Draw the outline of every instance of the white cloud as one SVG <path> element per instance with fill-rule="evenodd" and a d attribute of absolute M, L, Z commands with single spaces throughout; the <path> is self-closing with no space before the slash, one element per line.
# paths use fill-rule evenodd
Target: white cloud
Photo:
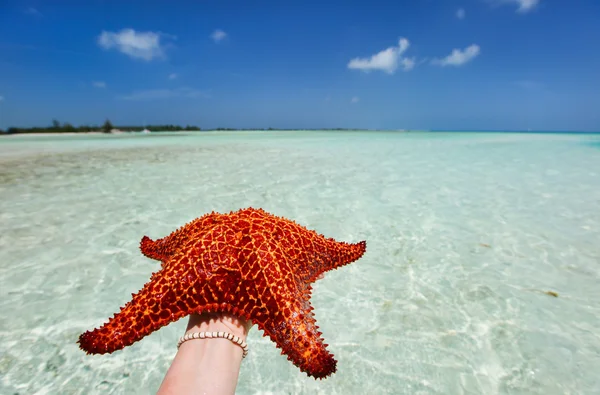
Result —
<path fill-rule="evenodd" d="M 168 78 L 169 80 L 173 80 L 178 78 L 178 74 L 176 73 L 173 73 L 169 74 Z"/>
<path fill-rule="evenodd" d="M 409 40 L 405 38 L 400 38 L 397 46 L 390 47 L 368 58 L 355 58 L 350 61 L 347 66 L 350 69 L 357 69 L 365 72 L 369 72 L 373 70 L 381 70 L 389 74 L 394 74 L 400 64 L 404 71 L 410 71 L 415 65 L 415 58 L 402 58 L 402 54 L 409 48 L 410 44 Z"/>
<path fill-rule="evenodd" d="M 173 98 L 207 98 L 211 96 L 203 91 L 186 87 L 171 89 L 153 89 L 136 91 L 128 95 L 122 96 L 119 99 L 136 101 L 168 99 Z"/>
<path fill-rule="evenodd" d="M 104 81 L 96 81 L 92 82 L 92 85 L 97 88 L 106 88 L 107 85 L 106 84 Z"/>
<path fill-rule="evenodd" d="M 5 98 L 4 97 L 0 95 L 0 102 L 5 100 Z"/>
<path fill-rule="evenodd" d="M 459 8 L 456 12 L 456 17 L 461 20 L 465 18 L 466 16 L 466 12 L 463 8 Z"/>
<path fill-rule="evenodd" d="M 360 97 L 355 96 L 353 98 L 352 96 L 351 103 L 358 103 L 360 99 L 358 98 Z"/>
<path fill-rule="evenodd" d="M 453 49 L 450 55 L 442 59 L 434 59 L 431 63 L 443 66 L 459 66 L 463 65 L 472 60 L 480 54 L 480 48 L 477 44 L 473 44 L 463 50 L 457 49 Z"/>
<path fill-rule="evenodd" d="M 522 13 L 526 13 L 536 8 L 540 2 L 540 0 L 490 0 L 496 4 L 513 4 L 518 6 L 517 12 Z"/>
<path fill-rule="evenodd" d="M 217 43 L 223 40 L 227 37 L 227 33 L 222 30 L 218 29 L 217 29 L 210 35 L 211 39 L 212 39 Z"/>
<path fill-rule="evenodd" d="M 115 49 L 131 57 L 149 61 L 155 58 L 164 58 L 164 47 L 161 43 L 161 38 L 175 38 L 174 36 L 166 35 L 159 32 L 137 32 L 133 29 L 127 28 L 117 32 L 111 32 L 103 31 L 97 40 L 99 46 L 106 50 Z"/>
<path fill-rule="evenodd" d="M 518 12 L 525 13 L 533 9 L 539 4 L 539 0 L 513 0 L 513 2 L 515 2 L 519 5 Z"/>
<path fill-rule="evenodd" d="M 404 72 L 405 71 L 409 71 L 415 67 L 416 62 L 414 57 L 412 58 L 401 58 L 400 63 L 403 67 Z"/>

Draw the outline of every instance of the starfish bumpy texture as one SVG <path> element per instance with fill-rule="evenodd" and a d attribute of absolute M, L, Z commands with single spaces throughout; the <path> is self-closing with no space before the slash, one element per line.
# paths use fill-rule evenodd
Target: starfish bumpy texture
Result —
<path fill-rule="evenodd" d="M 207 312 L 228 312 L 249 320 L 270 337 L 288 358 L 305 373 L 316 378 L 326 377 L 336 371 L 336 360 L 327 350 L 317 326 L 310 303 L 311 285 L 323 273 L 359 259 L 365 253 L 366 241 L 350 244 L 325 237 L 290 220 L 272 215 L 260 209 L 247 208 L 227 214 L 211 213 L 192 221 L 164 238 L 154 241 L 145 236 L 141 240 L 140 249 L 145 256 L 162 262 L 162 268 L 151 276 L 150 280 L 117 314 L 101 327 L 84 333 L 79 338 L 80 347 L 88 353 L 102 354 L 111 353 L 130 345 L 156 330 L 189 314 Z"/>

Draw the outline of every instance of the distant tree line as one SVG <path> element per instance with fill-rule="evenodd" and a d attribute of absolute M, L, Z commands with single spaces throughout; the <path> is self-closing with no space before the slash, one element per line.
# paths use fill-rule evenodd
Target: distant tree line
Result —
<path fill-rule="evenodd" d="M 119 126 L 115 128 L 125 131 L 142 131 L 143 129 L 147 129 L 151 131 L 199 131 L 203 130 L 200 127 L 192 125 L 181 126 L 179 125 L 166 124 L 164 125 L 158 125 L 136 126 Z"/>
<path fill-rule="evenodd" d="M 164 125 L 149 125 L 143 126 L 135 125 L 123 126 L 121 125 L 115 126 L 107 119 L 102 126 L 88 125 L 81 125 L 76 127 L 67 122 L 61 124 L 58 120 L 54 119 L 50 126 L 42 127 L 32 127 L 28 128 L 18 127 L 10 127 L 5 131 L 0 128 L 0 133 L 5 134 L 32 133 L 75 133 L 98 132 L 110 133 L 114 128 L 123 131 L 141 131 L 145 129 L 152 131 L 200 131 L 202 128 L 192 125 L 188 125 L 184 126 L 168 124 Z"/>
<path fill-rule="evenodd" d="M 162 131 L 201 131 L 201 128 L 193 125 L 187 125 L 185 126 L 169 124 L 161 125 L 148 125 L 144 126 L 136 125 L 121 125 L 115 126 L 107 119 L 102 126 L 88 125 L 81 125 L 76 127 L 67 122 L 61 124 L 58 120 L 54 119 L 50 126 L 25 128 L 19 127 L 10 127 L 5 131 L 0 128 L 0 135 L 15 134 L 38 133 L 75 133 L 98 132 L 110 133 L 113 129 L 117 129 L 121 131 L 134 131 L 138 132 L 146 129 L 153 132 Z M 280 128 L 233 128 L 220 127 L 216 128 L 203 130 L 224 131 L 243 131 L 247 130 L 252 131 L 261 130 L 276 131 L 293 131 L 298 129 Z M 302 129 L 305 130 L 314 130 L 341 131 L 360 130 L 351 128 L 317 128 L 315 129 Z"/>

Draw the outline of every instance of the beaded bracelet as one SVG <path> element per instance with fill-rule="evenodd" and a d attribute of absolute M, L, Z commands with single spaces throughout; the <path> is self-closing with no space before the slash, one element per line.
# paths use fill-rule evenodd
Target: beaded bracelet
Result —
<path fill-rule="evenodd" d="M 248 346 L 244 340 L 237 336 L 227 332 L 191 332 L 193 333 L 188 333 L 181 337 L 178 342 L 177 347 L 178 348 L 185 342 L 189 340 L 195 339 L 216 338 L 222 338 L 227 339 L 233 342 L 241 347 L 243 351 L 243 358 L 247 357 L 248 351 Z"/>

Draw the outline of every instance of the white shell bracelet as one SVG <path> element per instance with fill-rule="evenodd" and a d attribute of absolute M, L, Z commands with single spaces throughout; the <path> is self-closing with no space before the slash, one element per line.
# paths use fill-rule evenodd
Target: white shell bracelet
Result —
<path fill-rule="evenodd" d="M 248 351 L 248 346 L 246 342 L 239 337 L 230 333 L 226 332 L 191 332 L 193 333 L 188 333 L 181 337 L 178 342 L 177 347 L 178 348 L 185 342 L 189 340 L 198 339 L 222 338 L 227 339 L 238 345 L 242 348 L 243 352 L 243 358 L 247 357 Z"/>

